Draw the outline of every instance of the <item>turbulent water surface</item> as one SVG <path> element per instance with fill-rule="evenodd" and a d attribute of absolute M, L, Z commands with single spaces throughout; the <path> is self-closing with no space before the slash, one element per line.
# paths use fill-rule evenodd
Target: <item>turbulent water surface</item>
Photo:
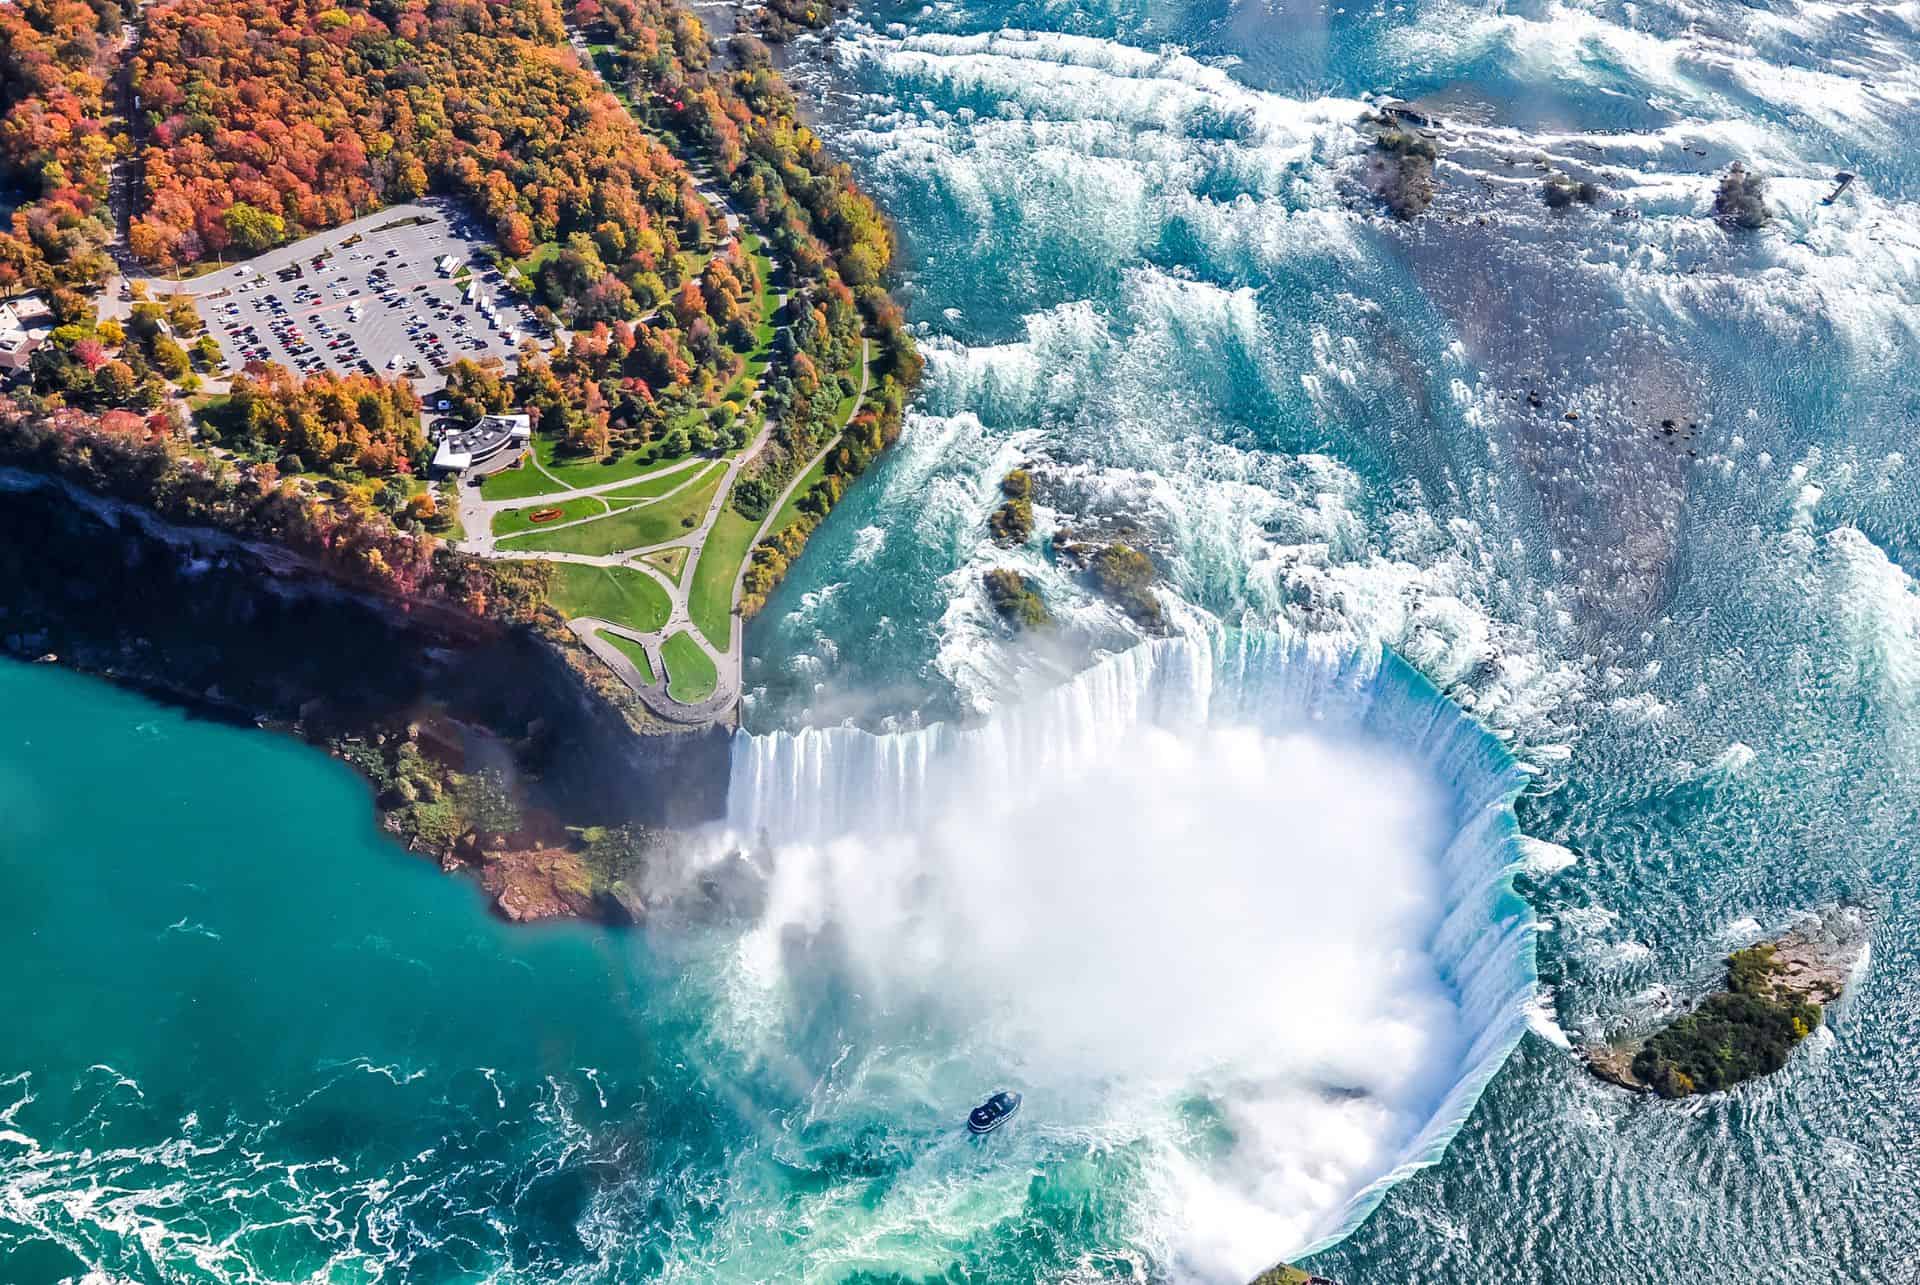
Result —
<path fill-rule="evenodd" d="M 668 917 L 645 933 L 509 932 L 372 833 L 346 773 L 274 740 L 199 725 L 47 670 L 0 670 L 1 970 L 0 1280 L 1233 1280 L 1285 1253 L 1344 1281 L 1912 1281 L 1920 1251 L 1915 755 L 1920 753 L 1920 516 L 1909 436 L 1920 421 L 1920 183 L 1907 143 L 1920 119 L 1920 17 L 1910 4 L 998 4 L 858 8 L 797 72 L 827 128 L 899 223 L 906 300 L 929 355 L 928 381 L 903 443 L 847 498 L 751 632 L 749 728 L 734 750 L 730 827 L 755 853 L 723 878 L 747 904 Z M 1710 981 L 1725 951 L 1836 899 L 1875 909 L 1872 963 L 1834 1020 L 1769 1081 L 1678 1108 L 1632 1099 L 1586 1078 L 1564 1044 L 1643 1026 Z M 1370 95 L 1408 97 L 1441 121 L 1438 200 L 1410 226 L 1388 220 L 1360 192 Z M 1151 551 L 1175 637 L 1148 643 L 1046 546 L 1055 528 Z M 979 578 L 1001 565 L 1026 573 L 1061 623 L 1020 639 L 995 622 Z M 1770 226 L 1738 235 L 1709 218 L 1716 176 L 1736 159 L 1769 176 Z M 1018 550 L 985 539 L 999 476 L 1020 464 L 1035 476 L 1039 535 Z M 967 1105 L 1006 1083 L 1028 1099 L 1005 1133 L 974 1143 L 956 1129 Z M 1553 171 L 1600 186 L 1597 205 L 1548 210 L 1540 189 Z"/>

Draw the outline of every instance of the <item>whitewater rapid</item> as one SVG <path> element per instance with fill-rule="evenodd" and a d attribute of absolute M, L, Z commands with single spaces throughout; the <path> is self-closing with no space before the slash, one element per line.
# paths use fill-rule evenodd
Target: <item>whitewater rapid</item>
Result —
<path fill-rule="evenodd" d="M 768 880 L 765 912 L 738 946 L 730 1019 L 747 1054 L 820 1075 L 815 1110 L 854 1129 L 896 1113 L 937 1140 L 953 1112 L 1009 1077 L 1028 1094 L 1026 1117 L 1005 1155 L 956 1171 L 929 1160 L 851 1231 L 841 1209 L 831 1219 L 873 1270 L 908 1269 L 872 1246 L 911 1228 L 917 1254 L 980 1230 L 942 1221 L 1033 1216 L 989 1195 L 1068 1160 L 1125 1171 L 1099 1180 L 1118 1189 L 1111 1235 L 1182 1278 L 1230 1281 L 1337 1239 L 1360 1222 L 1396 1180 L 1437 1158 L 1526 1027 L 1535 998 L 1534 917 L 1511 883 L 1530 858 L 1510 807 L 1525 777 L 1503 747 L 1393 653 L 1302 646 L 1265 633 L 1227 632 L 1153 641 L 1109 657 L 1048 693 L 1001 709 L 983 723 L 878 735 L 849 726 L 736 737 L 727 825 L 754 848 Z M 831 1039 L 817 1040 L 820 994 L 837 992 Z"/>

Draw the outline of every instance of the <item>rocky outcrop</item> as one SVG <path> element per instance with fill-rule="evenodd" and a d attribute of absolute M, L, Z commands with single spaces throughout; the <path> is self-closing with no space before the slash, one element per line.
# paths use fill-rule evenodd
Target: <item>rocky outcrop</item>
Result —
<path fill-rule="evenodd" d="M 1741 163 L 1735 162 L 1729 168 L 1717 188 L 1713 207 L 1715 220 L 1726 227 L 1753 231 L 1762 227 L 1772 218 L 1766 202 L 1766 181 L 1763 176 L 1747 171 Z"/>
<path fill-rule="evenodd" d="M 1413 126 L 1393 123 L 1390 118 L 1383 118 L 1383 124 L 1368 154 L 1366 180 L 1369 190 L 1398 218 L 1404 221 L 1413 219 L 1426 210 L 1435 195 L 1434 167 L 1438 156 L 1437 148 L 1429 136 Z"/>
<path fill-rule="evenodd" d="M 1583 1049 L 1586 1065 L 1596 1077 L 1630 1090 L 1674 1098 L 1723 1090 L 1782 1068 L 1791 1049 L 1820 1026 L 1826 1007 L 1840 998 L 1867 950 L 1867 916 L 1857 907 L 1837 907 L 1802 921 L 1781 935 L 1729 955 L 1726 988 L 1709 995 L 1693 1009 L 1648 1035 Z"/>

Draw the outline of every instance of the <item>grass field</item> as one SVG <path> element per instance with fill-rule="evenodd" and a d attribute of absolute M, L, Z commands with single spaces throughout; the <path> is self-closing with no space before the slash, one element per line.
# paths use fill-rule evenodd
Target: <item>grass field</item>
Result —
<path fill-rule="evenodd" d="M 602 630 L 599 635 L 610 644 L 629 658 L 640 673 L 645 682 L 651 684 L 657 680 L 650 660 L 641 644 L 623 636 Z"/>
<path fill-rule="evenodd" d="M 582 497 L 556 504 L 534 504 L 527 507 L 495 513 L 491 521 L 491 531 L 496 536 L 509 535 L 604 514 L 609 511 L 609 505 L 595 497 Z M 531 515 L 558 507 L 562 515 L 544 523 L 531 522 Z"/>
<path fill-rule="evenodd" d="M 643 476 L 663 466 L 686 459 L 686 455 L 668 457 L 660 454 L 657 443 L 635 452 L 622 452 L 610 461 L 557 461 L 553 439 L 536 435 L 532 445 L 532 456 L 547 472 L 534 467 L 532 460 L 516 469 L 509 469 L 487 476 L 482 483 L 482 497 L 488 500 L 529 499 L 558 491 L 596 486 Z"/>
<path fill-rule="evenodd" d="M 550 479 L 545 476 L 528 460 L 516 468 L 511 468 L 487 475 L 481 482 L 481 496 L 487 500 L 529 499 L 561 489 Z"/>
<path fill-rule="evenodd" d="M 688 594 L 689 613 L 694 623 L 713 646 L 723 651 L 731 645 L 732 590 L 741 564 L 751 547 L 759 522 L 741 516 L 729 503 L 717 518 L 701 551 Z"/>
<path fill-rule="evenodd" d="M 654 498 L 673 490 L 687 482 L 701 476 L 710 469 L 711 465 L 704 469 L 697 466 L 677 469 L 662 476 L 655 477 L 631 487 L 624 487 L 605 494 L 609 500 Z"/>
<path fill-rule="evenodd" d="M 724 465 L 715 463 L 699 482 L 668 498 L 623 509 L 610 516 L 571 527 L 516 536 L 501 546 L 509 551 L 551 551 L 597 556 L 626 550 L 639 549 L 689 534 L 703 518 L 724 473 Z"/>
<path fill-rule="evenodd" d="M 695 704 L 712 695 L 717 684 L 717 671 L 713 662 L 688 632 L 680 631 L 665 640 L 661 648 L 663 661 L 667 669 L 668 695 L 684 704 Z"/>
<path fill-rule="evenodd" d="M 642 560 L 664 572 L 676 584 L 681 582 L 686 566 L 689 551 L 683 545 L 643 555 Z"/>
<path fill-rule="evenodd" d="M 567 488 L 591 487 L 644 475 L 664 465 L 686 459 L 687 455 L 667 456 L 660 452 L 660 443 L 652 443 L 637 451 L 620 453 L 609 462 L 556 460 L 551 439 L 536 438 L 535 448 L 544 467 Z"/>
<path fill-rule="evenodd" d="M 799 501 L 825 474 L 826 459 L 824 457 L 811 468 L 780 509 L 770 530 L 770 535 L 785 529 L 799 514 Z"/>
<path fill-rule="evenodd" d="M 672 607 L 667 592 L 646 572 L 627 567 L 599 567 L 568 563 L 556 563 L 548 597 L 551 604 L 567 618 L 596 617 L 643 632 L 657 631 L 667 623 Z"/>

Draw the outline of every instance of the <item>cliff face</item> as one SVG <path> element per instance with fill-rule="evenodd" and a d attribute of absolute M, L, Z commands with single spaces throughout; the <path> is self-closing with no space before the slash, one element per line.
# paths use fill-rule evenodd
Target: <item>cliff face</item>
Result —
<path fill-rule="evenodd" d="M 0 480 L 0 646 L 26 659 L 52 653 L 64 664 L 126 683 L 206 716 L 280 727 L 333 751 L 373 782 L 389 827 L 411 846 L 478 872 L 501 913 L 518 919 L 569 913 L 625 917 L 636 904 L 615 885 L 658 841 L 587 845 L 580 833 L 654 836 L 711 821 L 723 812 L 729 759 L 725 732 L 644 738 L 577 676 L 554 645 L 524 630 L 500 629 L 444 609 L 421 613 L 346 592 L 291 558 L 214 534 L 173 527 L 53 482 L 13 474 Z M 505 810 L 507 817 L 476 826 L 474 815 Z"/>
<path fill-rule="evenodd" d="M 1822 1023 L 1825 1007 L 1840 998 L 1867 949 L 1867 915 L 1857 907 L 1838 907 L 1803 921 L 1779 936 L 1734 953 L 1728 960 L 1727 989 L 1711 994 L 1689 1011 L 1649 1035 L 1583 1050 L 1588 1068 L 1599 1078 L 1634 1091 L 1677 1097 L 1722 1090 L 1782 1068 L 1791 1049 Z"/>

